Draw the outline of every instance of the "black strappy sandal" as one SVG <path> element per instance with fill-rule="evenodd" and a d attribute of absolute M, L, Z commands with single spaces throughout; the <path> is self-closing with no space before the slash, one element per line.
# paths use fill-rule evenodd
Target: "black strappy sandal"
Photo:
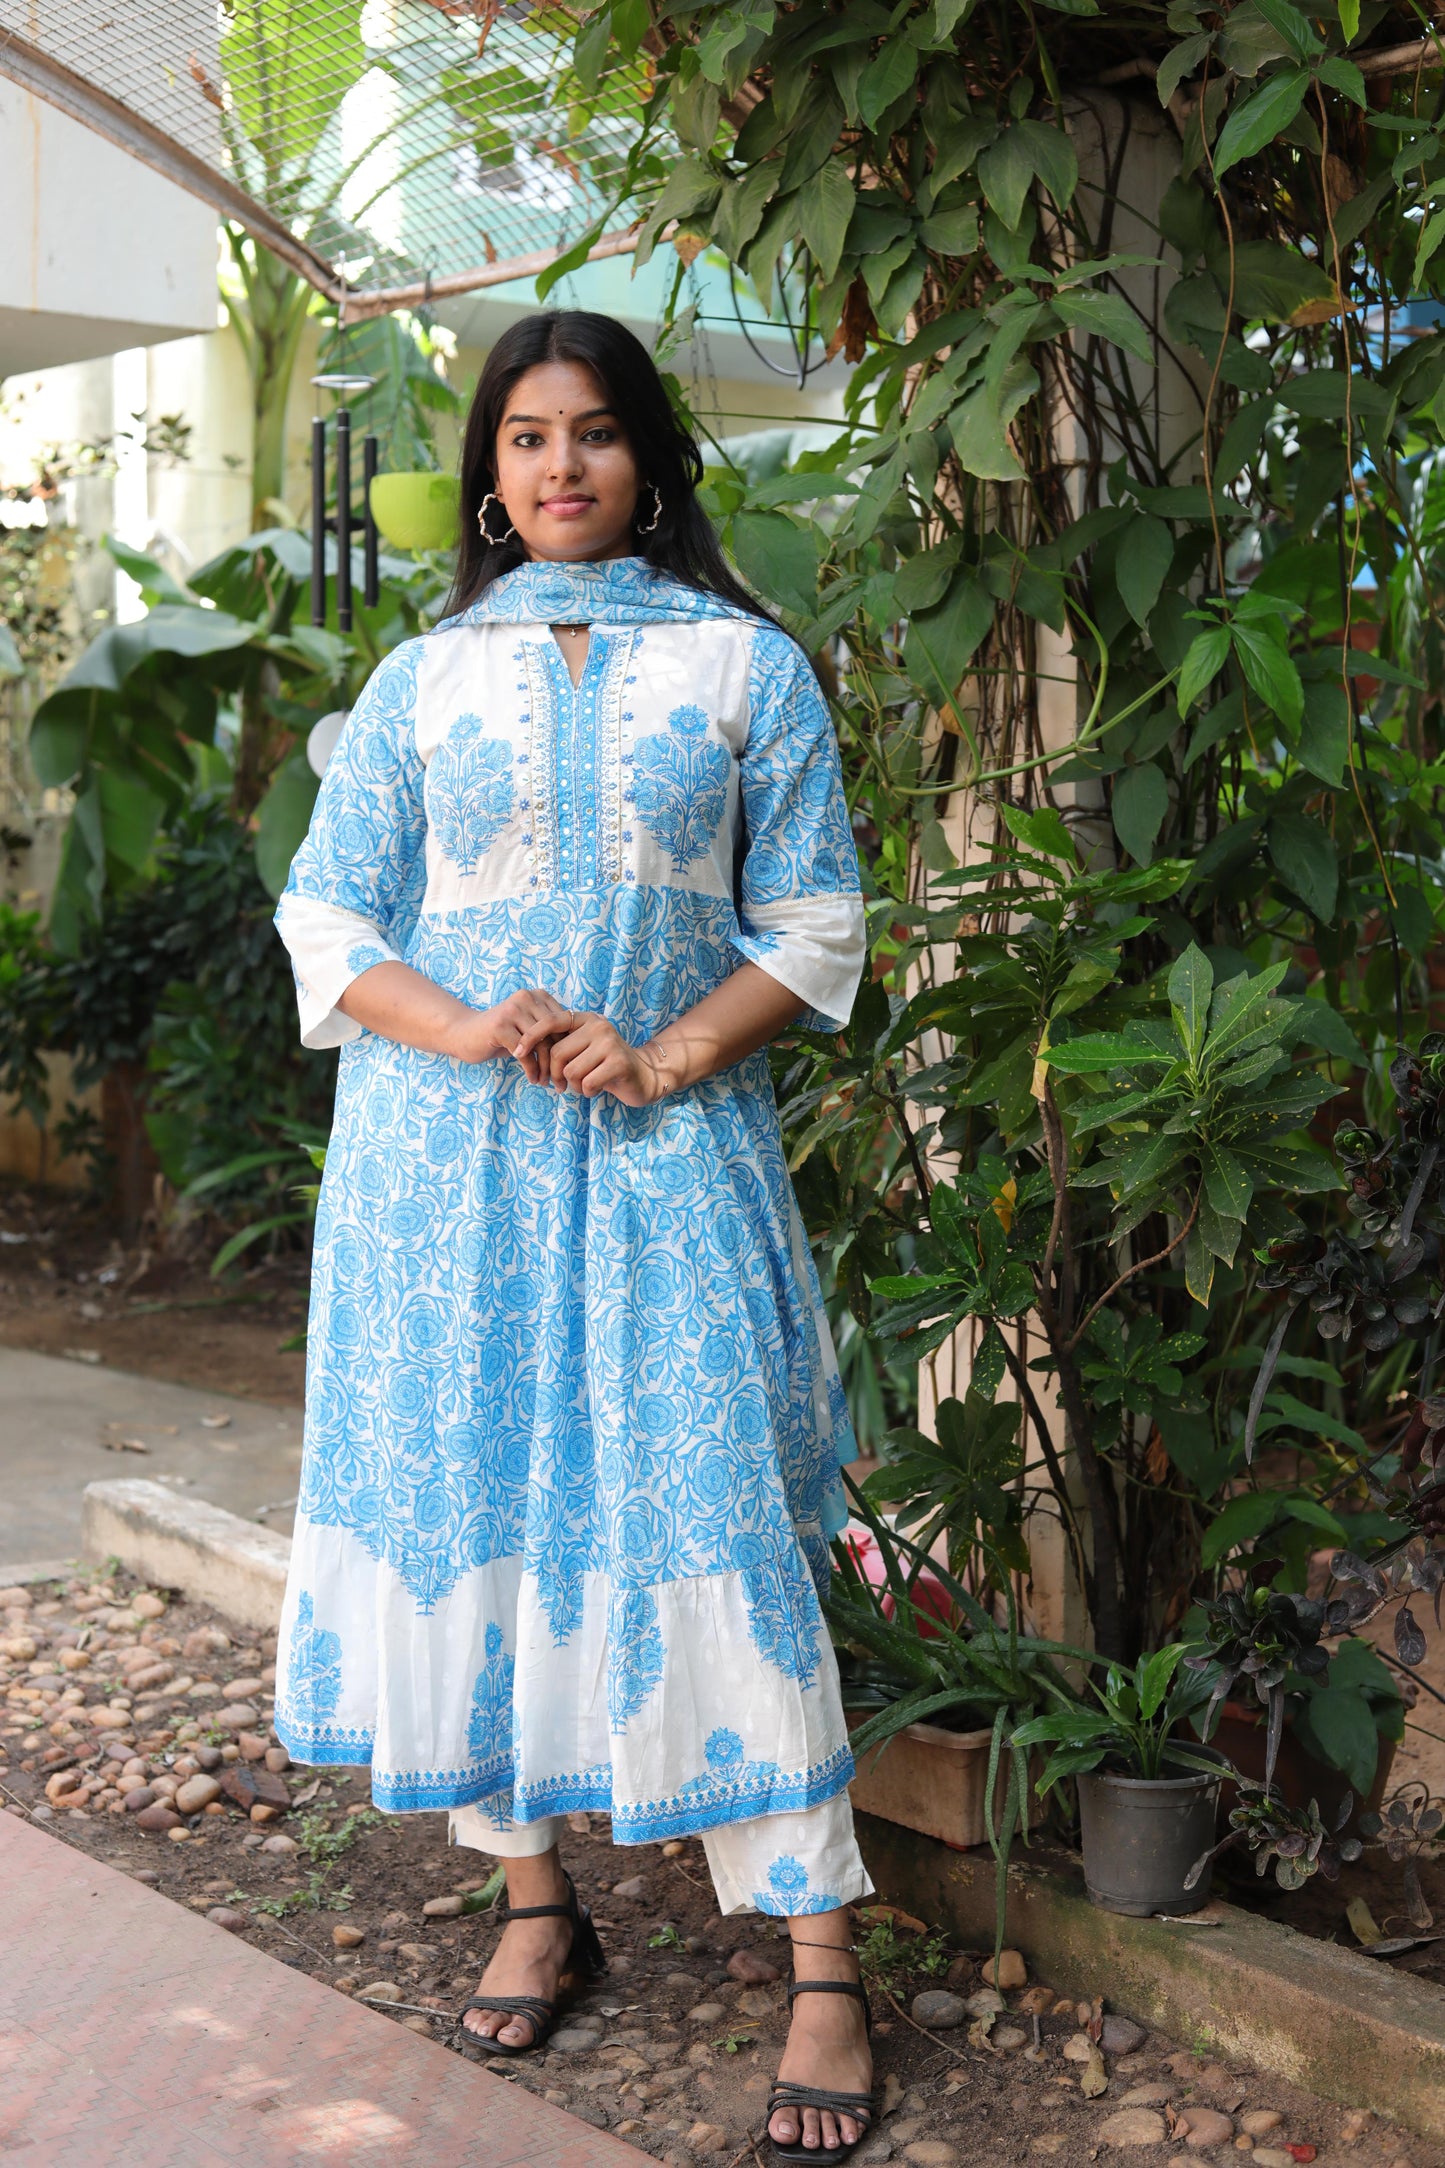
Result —
<path fill-rule="evenodd" d="M 807 2086 L 778 2077 L 770 2089 L 765 2126 L 777 2162 L 811 2164 L 811 2168 L 838 2168 L 868 2136 L 872 2121 L 873 2093 L 833 2091 Z M 801 2111 L 806 2108 L 832 2113 L 836 2117 L 846 2116 L 861 2125 L 858 2139 L 832 2148 L 803 2146 Z M 840 1980 L 794 1981 L 787 1990 L 790 2015 L 797 1994 L 822 1992 L 847 1994 L 862 2003 L 867 2035 L 872 2038 L 871 2006 L 862 1983 Z M 778 2109 L 799 2110 L 800 2133 L 796 2144 L 784 2144 L 771 2136 L 771 2122 Z"/>
<path fill-rule="evenodd" d="M 538 1996 L 496 1994 L 477 1995 L 464 2004 L 456 2019 L 462 2034 L 490 2052 L 520 2056 L 542 2047 L 555 2026 L 560 1998 L 551 2001 Z M 563 1871 L 568 1894 L 567 1903 L 519 1908 L 507 1906 L 503 1921 L 540 1917 L 562 1917 L 572 1921 L 573 1939 L 558 1977 L 573 1973 L 590 1982 L 607 1972 L 607 1961 L 589 1908 L 580 1904 L 570 1875 Z M 511 2043 L 471 2031 L 463 2023 L 466 2014 L 476 2008 L 524 2017 L 532 2025 L 533 2037 L 524 2044 Z"/>

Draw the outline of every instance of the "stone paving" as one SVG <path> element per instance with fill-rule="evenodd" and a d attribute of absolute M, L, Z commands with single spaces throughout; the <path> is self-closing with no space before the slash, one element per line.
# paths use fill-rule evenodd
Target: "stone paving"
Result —
<path fill-rule="evenodd" d="M 369 1806 L 364 1769 L 294 1769 L 271 1724 L 276 1636 L 220 1619 L 200 1601 L 94 1566 L 0 1591 L 0 2157 L 59 2163 L 368 2160 L 385 2148 L 398 2163 L 661 2160 L 666 2168 L 766 2168 L 762 2109 L 788 2026 L 778 1922 L 716 1915 L 700 1847 L 685 1840 L 615 1851 L 599 1816 L 569 1816 L 563 1854 L 605 1937 L 610 1974 L 580 1994 L 544 2053 L 475 2067 L 485 2051 L 455 2024 L 501 1929 L 489 1902 L 490 1860 L 448 1848 L 444 1814 L 384 1816 Z M 1135 2150 L 1169 2168 L 1250 2157 L 1254 2168 L 1445 2168 L 1445 2145 L 1406 2137 L 1364 2103 L 1350 2110 L 1244 2068 L 1210 2060 L 1106 2007 L 1107 1976 L 1081 2002 L 1053 1992 L 1008 1950 L 995 1987 L 984 1950 L 962 1950 L 885 1901 L 861 1915 L 874 1998 L 879 2120 L 857 2168 L 1009 2168 L 1044 2157 L 1065 2168 Z"/>
<path fill-rule="evenodd" d="M 0 1824 L 0 2159 L 27 2158 L 42 2168 L 94 2168 L 99 2161 L 184 2161 L 188 2168 L 243 2162 L 250 2168 L 291 2168 L 301 2162 L 424 2164 L 424 2168 L 636 2168 L 636 2151 L 297 1972 L 8 1812 Z"/>

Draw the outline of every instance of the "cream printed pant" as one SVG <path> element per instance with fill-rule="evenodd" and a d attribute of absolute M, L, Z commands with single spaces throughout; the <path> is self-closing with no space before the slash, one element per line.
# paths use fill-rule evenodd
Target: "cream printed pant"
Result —
<path fill-rule="evenodd" d="M 727 1823 L 699 1833 L 723 1915 L 751 1911 L 780 1916 L 825 1912 L 869 1896 L 874 1891 L 856 1844 L 850 1801 L 846 1792 L 805 1810 Z M 565 1817 L 548 1817 L 522 1825 L 511 1822 L 505 1796 L 449 1812 L 451 1843 L 486 1852 L 499 1860 L 539 1856 L 557 1842 L 565 1827 Z"/>

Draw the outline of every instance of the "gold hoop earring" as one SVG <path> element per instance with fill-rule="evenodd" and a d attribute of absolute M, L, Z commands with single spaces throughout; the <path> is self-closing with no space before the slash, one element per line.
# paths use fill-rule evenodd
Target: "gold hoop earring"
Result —
<path fill-rule="evenodd" d="M 655 531 L 659 525 L 663 503 L 660 491 L 655 483 L 647 483 L 643 486 L 652 490 L 655 502 L 654 514 L 652 520 L 645 524 L 638 522 L 638 533 L 649 534 Z"/>
<path fill-rule="evenodd" d="M 514 526 L 510 524 L 505 534 L 499 538 L 491 534 L 486 525 L 485 515 L 488 504 L 497 503 L 506 515 L 506 508 L 498 496 L 489 491 L 484 497 L 477 513 L 477 522 L 482 539 L 492 547 L 501 547 L 509 540 L 515 537 L 516 531 Z"/>

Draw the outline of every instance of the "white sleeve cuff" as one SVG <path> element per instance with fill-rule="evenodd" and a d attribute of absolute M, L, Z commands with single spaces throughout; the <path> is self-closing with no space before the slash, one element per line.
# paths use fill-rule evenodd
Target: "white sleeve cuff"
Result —
<path fill-rule="evenodd" d="M 375 924 L 361 916 L 290 890 L 283 897 L 276 915 L 277 927 L 290 954 L 296 980 L 302 1044 L 313 1051 L 336 1048 L 360 1037 L 363 1027 L 338 1009 L 338 1002 L 355 979 L 378 963 L 402 960 Z"/>
<path fill-rule="evenodd" d="M 861 977 L 866 951 L 864 907 L 859 894 L 833 893 L 749 905 L 741 930 L 731 938 L 731 947 L 794 993 L 813 1014 L 806 1020 L 823 1029 L 843 1029 L 848 1021 Z"/>

